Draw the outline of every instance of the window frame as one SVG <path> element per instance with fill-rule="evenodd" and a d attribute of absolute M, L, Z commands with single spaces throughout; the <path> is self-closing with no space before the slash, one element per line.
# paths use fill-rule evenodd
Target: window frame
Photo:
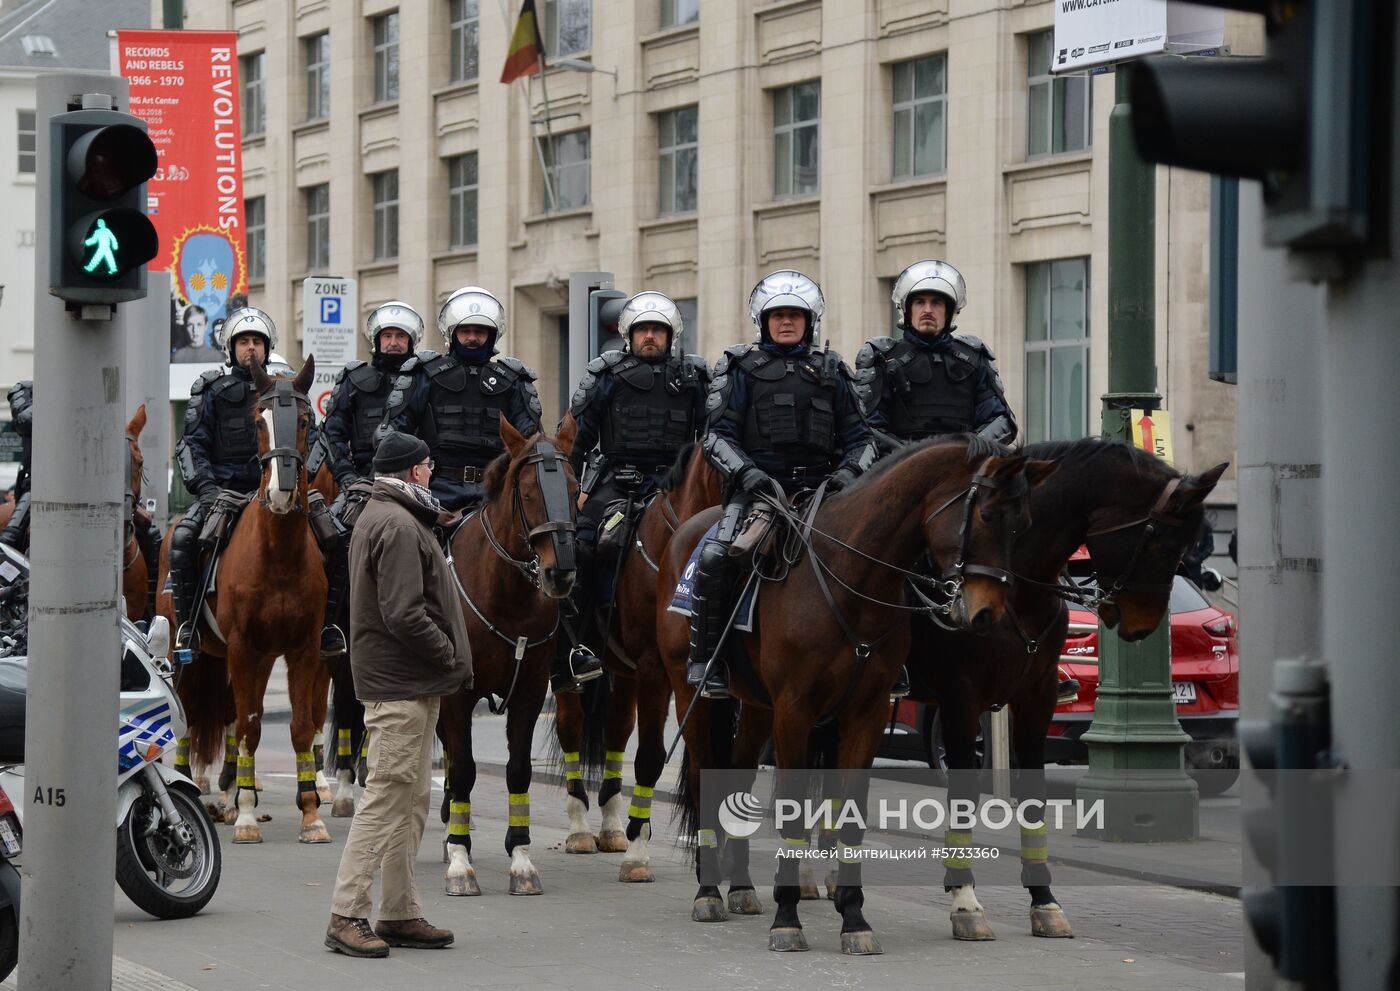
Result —
<path fill-rule="evenodd" d="M 16 165 L 17 175 L 34 175 L 37 170 L 37 110 L 18 108 L 16 112 L 16 150 L 17 154 Z M 29 128 L 24 127 L 26 114 L 29 119 Z M 27 135 L 29 148 L 25 149 Z M 26 169 L 26 159 L 29 165 Z"/>
<path fill-rule="evenodd" d="M 448 158 L 448 196 L 449 208 L 448 231 L 448 248 L 453 249 L 467 249 L 477 247 L 479 243 L 479 161 L 476 150 Z M 471 178 L 468 182 L 459 172 L 465 172 L 468 159 L 471 163 Z M 467 223 L 469 217 L 472 223 Z"/>
<path fill-rule="evenodd" d="M 548 214 L 592 206 L 591 193 L 591 128 L 583 128 L 554 135 L 541 145 L 545 153 L 545 166 L 548 180 L 545 184 L 544 194 L 546 202 L 544 212 Z M 559 176 L 561 170 L 570 171 L 580 169 L 584 171 L 586 178 L 584 185 L 586 191 L 582 202 L 561 203 Z M 586 154 L 581 161 L 558 164 L 558 150 L 561 143 L 569 139 L 575 139 L 583 135 Z"/>
<path fill-rule="evenodd" d="M 948 154 L 947 142 L 948 130 L 947 85 L 948 59 L 946 52 L 938 52 L 891 64 L 891 144 L 892 163 L 891 176 L 893 181 L 921 178 L 946 174 Z M 942 133 L 939 142 L 941 156 L 936 168 L 920 172 L 918 166 L 918 149 L 915 139 L 917 121 L 921 108 L 938 106 Z M 920 97 L 917 93 L 918 65 L 927 62 L 941 62 L 942 89 L 934 95 Z M 900 126 L 901 114 L 907 116 L 909 132 L 907 164 L 900 161 Z M 910 74 L 908 99 L 901 99 L 899 79 L 901 69 L 906 69 Z"/>
<path fill-rule="evenodd" d="M 385 12 L 372 18 L 371 42 L 372 57 L 373 95 L 375 104 L 396 102 L 399 98 L 400 73 L 399 48 L 400 43 L 399 10 Z"/>
<path fill-rule="evenodd" d="M 665 29 L 698 23 L 700 14 L 700 0 L 660 0 L 660 28 Z M 684 4 L 694 14 L 682 20 L 678 12 Z"/>
<path fill-rule="evenodd" d="M 1054 56 L 1053 30 L 1026 34 L 1026 159 L 1031 160 L 1086 151 L 1092 148 L 1092 77 L 1088 72 L 1052 74 L 1051 69 Z M 1055 123 L 1057 115 L 1064 120 L 1071 80 L 1083 82 L 1083 142 L 1077 145 L 1064 140 L 1063 128 L 1057 129 Z M 1047 90 L 1048 96 L 1045 100 L 1045 118 L 1038 123 L 1044 128 L 1044 149 L 1034 147 L 1033 139 L 1037 122 L 1034 110 L 1036 89 Z M 1036 72 L 1034 62 L 1037 46 L 1043 44 L 1048 59 L 1041 71 Z M 1057 140 L 1062 140 L 1062 147 L 1056 147 Z"/>
<path fill-rule="evenodd" d="M 591 51 L 593 19 L 592 0 L 544 0 L 544 28 L 542 35 L 546 51 L 552 57 L 572 57 Z M 560 6 L 587 8 L 587 42 L 580 47 L 564 49 L 560 42 Z"/>
<path fill-rule="evenodd" d="M 266 198 L 262 196 L 244 198 L 245 237 L 247 248 L 247 274 L 250 282 L 262 282 L 266 280 L 266 259 L 267 239 L 266 216 Z M 256 203 L 257 215 L 256 222 L 254 216 L 254 207 Z"/>
<path fill-rule="evenodd" d="M 372 257 L 374 261 L 391 261 L 399 258 L 399 210 L 400 204 L 399 169 L 393 168 L 371 174 L 371 198 L 373 219 L 372 230 Z"/>
<path fill-rule="evenodd" d="M 820 132 L 821 114 L 821 80 L 817 79 L 804 81 L 772 90 L 773 134 L 773 197 L 776 200 L 821 194 Z M 815 140 L 811 143 L 816 156 L 813 165 L 815 179 L 811 188 L 797 189 L 797 164 L 798 132 L 809 129 L 815 131 Z M 816 116 L 797 120 L 796 115 L 797 89 L 805 86 L 815 87 L 816 105 Z M 786 100 L 788 121 L 780 121 L 780 106 Z M 779 150 L 786 144 L 786 156 Z M 787 189 L 783 188 L 783 178 L 787 179 Z M 785 176 L 783 170 L 785 163 L 788 169 Z"/>
<path fill-rule="evenodd" d="M 331 108 L 330 75 L 331 56 L 330 43 L 330 30 L 303 37 L 304 78 L 306 85 L 306 122 L 329 119 Z M 319 50 L 324 44 L 324 51 Z"/>
<path fill-rule="evenodd" d="M 682 215 L 696 212 L 698 208 L 698 139 L 699 123 L 698 104 L 690 104 L 657 113 L 658 201 L 658 216 Z M 692 184 L 691 194 L 696 201 L 682 207 L 679 201 L 681 171 L 677 166 L 687 152 L 696 179 Z M 679 131 L 679 115 L 687 112 L 693 113 L 695 119 L 694 140 L 680 142 L 676 136 Z M 666 180 L 668 160 L 670 164 L 670 178 L 669 189 Z"/>
<path fill-rule="evenodd" d="M 246 139 L 265 135 L 267 123 L 266 80 L 267 54 L 265 50 L 239 56 L 243 122 L 242 136 Z M 250 73 L 251 67 L 256 67 L 258 74 L 254 78 Z"/>
<path fill-rule="evenodd" d="M 449 80 L 453 83 L 465 83 L 477 81 L 480 76 L 480 0 L 449 0 Z M 470 64 L 466 64 L 469 49 L 471 53 Z M 474 7 L 475 14 L 467 13 Z"/>
<path fill-rule="evenodd" d="M 308 272 L 329 268 L 330 260 L 330 183 L 322 183 L 313 186 L 303 187 L 303 202 L 306 218 L 307 246 L 306 260 Z M 316 198 L 324 192 L 324 204 L 317 203 Z M 324 257 L 318 252 L 318 248 L 324 248 Z M 324 205 L 324 211 L 314 208 Z"/>
<path fill-rule="evenodd" d="M 1091 260 L 1089 256 L 1073 256 L 1023 264 L 1024 305 L 1023 309 L 1024 405 L 1025 440 L 1029 442 L 1080 438 L 1088 435 L 1090 422 L 1091 368 Z M 1083 374 L 1083 408 L 1077 411 L 1079 430 L 1076 437 L 1055 437 L 1056 403 L 1053 368 L 1054 352 L 1079 349 Z M 1053 333 L 1056 318 L 1054 305 L 1055 289 L 1053 274 L 1056 265 L 1080 262 L 1083 284 L 1079 317 L 1083 330 L 1083 336 L 1056 338 Z M 1044 295 L 1040 303 L 1044 318 L 1045 335 L 1042 339 L 1031 340 L 1034 272 L 1043 269 Z M 1043 407 L 1038 411 L 1031 408 L 1032 354 L 1045 354 L 1039 373 L 1042 377 Z"/>

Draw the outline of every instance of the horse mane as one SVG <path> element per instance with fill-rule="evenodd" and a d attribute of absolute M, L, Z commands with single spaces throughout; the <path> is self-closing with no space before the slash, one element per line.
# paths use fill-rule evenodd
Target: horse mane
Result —
<path fill-rule="evenodd" d="M 1106 441 L 1098 436 L 1077 439 L 1032 443 L 1022 449 L 1032 459 L 1059 460 L 1062 469 L 1076 469 L 1096 459 L 1118 460 L 1131 466 L 1140 475 L 1175 477 L 1182 475 L 1179 471 L 1149 452 L 1128 445 Z"/>
<path fill-rule="evenodd" d="M 503 493 L 507 473 L 512 459 L 508 452 L 503 452 L 490 462 L 487 467 L 481 482 L 482 493 L 484 502 L 493 502 Z"/>
<path fill-rule="evenodd" d="M 660 482 L 659 488 L 664 491 L 672 491 L 680 487 L 686 478 L 690 461 L 696 449 L 699 445 L 699 441 L 691 441 L 684 445 L 680 450 L 673 464 Z"/>
<path fill-rule="evenodd" d="M 1012 448 L 979 435 L 970 433 L 940 435 L 907 445 L 881 460 L 859 478 L 855 484 L 842 493 L 850 492 L 869 484 L 873 484 L 884 475 L 907 460 L 935 446 L 960 444 L 966 446 L 966 463 L 978 463 L 990 457 L 1006 457 L 1016 453 Z"/>

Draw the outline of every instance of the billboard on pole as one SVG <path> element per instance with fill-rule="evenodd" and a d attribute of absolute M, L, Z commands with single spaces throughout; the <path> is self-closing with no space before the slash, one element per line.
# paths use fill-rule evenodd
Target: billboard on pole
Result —
<path fill-rule="evenodd" d="M 1056 73 L 1078 71 L 1142 56 L 1167 52 L 1186 52 L 1218 47 L 1223 44 L 1224 14 L 1223 9 L 1159 0 L 1055 0 L 1054 50 L 1051 71 Z"/>
<path fill-rule="evenodd" d="M 224 361 L 216 336 L 228 312 L 247 301 L 247 273 L 242 176 L 242 135 L 236 32 L 154 31 L 121 30 L 117 40 L 119 72 L 130 85 L 130 112 L 146 121 L 158 156 L 158 171 L 148 184 L 148 213 L 158 233 L 161 248 L 148 269 L 171 272 L 171 360 L 185 367 L 172 372 L 172 392 L 188 395 L 188 386 L 202 369 Z"/>

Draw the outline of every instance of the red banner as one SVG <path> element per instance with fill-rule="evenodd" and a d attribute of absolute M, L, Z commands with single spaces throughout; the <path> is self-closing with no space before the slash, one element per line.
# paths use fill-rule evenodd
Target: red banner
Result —
<path fill-rule="evenodd" d="M 173 289 L 172 355 L 174 361 L 207 363 L 221 361 L 217 335 L 227 311 L 246 303 L 247 277 L 243 195 L 239 72 L 236 32 L 138 31 L 118 31 L 118 65 L 130 88 L 130 112 L 146 121 L 159 158 L 158 171 L 148 185 L 148 213 L 160 237 L 160 252 L 148 268 L 170 271 Z"/>

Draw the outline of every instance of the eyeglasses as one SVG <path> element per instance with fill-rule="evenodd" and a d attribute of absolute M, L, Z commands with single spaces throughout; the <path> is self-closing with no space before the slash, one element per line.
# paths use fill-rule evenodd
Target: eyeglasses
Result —
<path fill-rule="evenodd" d="M 435 466 L 436 464 L 434 459 L 429 458 L 425 462 L 421 462 L 414 467 L 425 467 L 430 471 L 435 470 Z"/>

